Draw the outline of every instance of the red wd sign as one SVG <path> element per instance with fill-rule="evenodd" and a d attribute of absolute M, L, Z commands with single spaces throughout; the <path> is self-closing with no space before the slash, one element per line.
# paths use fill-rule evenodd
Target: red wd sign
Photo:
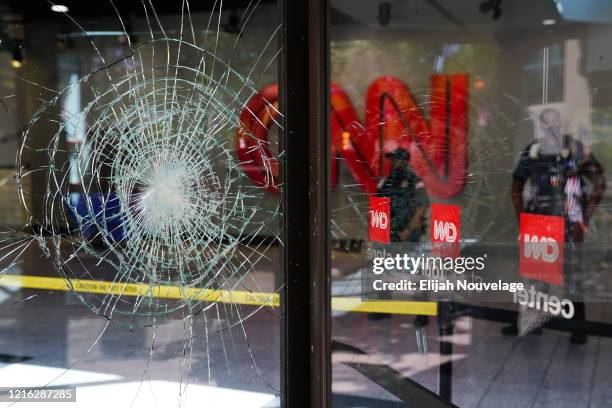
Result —
<path fill-rule="evenodd" d="M 538 215 L 525 213 L 521 213 L 520 218 L 520 272 L 522 276 L 557 285 L 563 284 L 564 228 L 564 221 L 562 217 Z"/>
<path fill-rule="evenodd" d="M 369 223 L 369 240 L 384 243 L 390 243 L 390 202 L 388 198 L 370 196 Z"/>
<path fill-rule="evenodd" d="M 457 257 L 459 253 L 460 223 L 460 207 L 455 205 L 436 204 L 432 204 L 431 209 L 431 228 L 432 254 L 447 257 Z"/>

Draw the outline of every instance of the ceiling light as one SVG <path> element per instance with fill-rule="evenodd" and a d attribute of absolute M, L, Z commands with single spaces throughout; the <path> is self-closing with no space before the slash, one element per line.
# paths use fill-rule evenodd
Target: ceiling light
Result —
<path fill-rule="evenodd" d="M 61 13 L 65 13 L 69 10 L 67 6 L 60 4 L 54 4 L 51 6 L 51 10 L 55 12 Z"/>
<path fill-rule="evenodd" d="M 544 19 L 542 22 L 543 25 L 548 26 L 554 25 L 556 24 L 556 20 L 554 19 Z"/>

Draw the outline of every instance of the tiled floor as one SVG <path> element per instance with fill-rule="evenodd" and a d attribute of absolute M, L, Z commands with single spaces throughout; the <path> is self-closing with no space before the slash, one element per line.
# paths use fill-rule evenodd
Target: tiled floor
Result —
<path fill-rule="evenodd" d="M 453 379 L 453 402 L 460 407 L 608 407 L 612 406 L 612 338 L 591 337 L 586 345 L 574 345 L 569 343 L 569 334 L 545 329 L 541 335 L 528 335 L 520 338 L 503 336 L 500 331 L 502 324 L 463 317 L 456 322 L 456 334 L 452 340 L 454 344 Z M 432 390 L 436 389 L 438 360 L 436 325 L 431 323 L 427 329 L 429 350 L 424 354 L 417 354 L 414 331 L 410 323 L 411 317 L 396 316 L 386 321 L 368 321 L 364 316 L 352 315 L 336 319 L 336 339 L 348 342 L 368 352 L 368 363 L 387 364 Z M 342 383 L 334 388 L 340 392 L 345 384 L 351 384 L 350 373 L 342 368 L 334 378 L 342 377 Z M 600 305 L 588 305 L 588 309 L 601 316 L 611 309 Z M 371 396 L 377 395 L 375 388 L 362 387 Z M 342 361 L 346 361 L 347 356 L 343 356 Z"/>

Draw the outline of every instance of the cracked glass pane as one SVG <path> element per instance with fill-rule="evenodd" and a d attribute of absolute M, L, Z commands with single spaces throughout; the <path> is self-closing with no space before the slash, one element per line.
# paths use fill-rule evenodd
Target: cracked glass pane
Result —
<path fill-rule="evenodd" d="M 55 4 L 31 0 L 21 4 L 0 2 L 7 15 L 0 38 L 1 109 L 0 240 L 0 378 L 0 387 L 76 387 L 76 406 L 200 406 L 203 401 L 211 406 L 275 406 L 280 391 L 279 262 L 281 210 L 280 206 L 279 141 L 280 114 L 276 100 L 261 93 L 262 86 L 276 82 L 281 27 L 275 2 L 233 2 L 229 8 L 221 1 L 207 3 L 146 1 Z"/>

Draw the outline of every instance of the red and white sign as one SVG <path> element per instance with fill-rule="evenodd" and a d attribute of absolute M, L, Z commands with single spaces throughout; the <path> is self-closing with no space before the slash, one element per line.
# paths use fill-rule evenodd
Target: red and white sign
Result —
<path fill-rule="evenodd" d="M 460 207 L 455 205 L 435 204 L 431 204 L 431 228 L 432 254 L 435 255 L 449 257 L 458 257 L 459 253 L 460 225 Z"/>
<path fill-rule="evenodd" d="M 560 217 L 520 213 L 520 275 L 526 277 L 556 285 L 562 285 L 564 280 L 563 274 L 564 260 L 564 219 Z"/>
<path fill-rule="evenodd" d="M 384 243 L 390 243 L 390 225 L 391 221 L 390 214 L 390 203 L 389 198 L 370 196 L 369 221 L 369 240 Z"/>

